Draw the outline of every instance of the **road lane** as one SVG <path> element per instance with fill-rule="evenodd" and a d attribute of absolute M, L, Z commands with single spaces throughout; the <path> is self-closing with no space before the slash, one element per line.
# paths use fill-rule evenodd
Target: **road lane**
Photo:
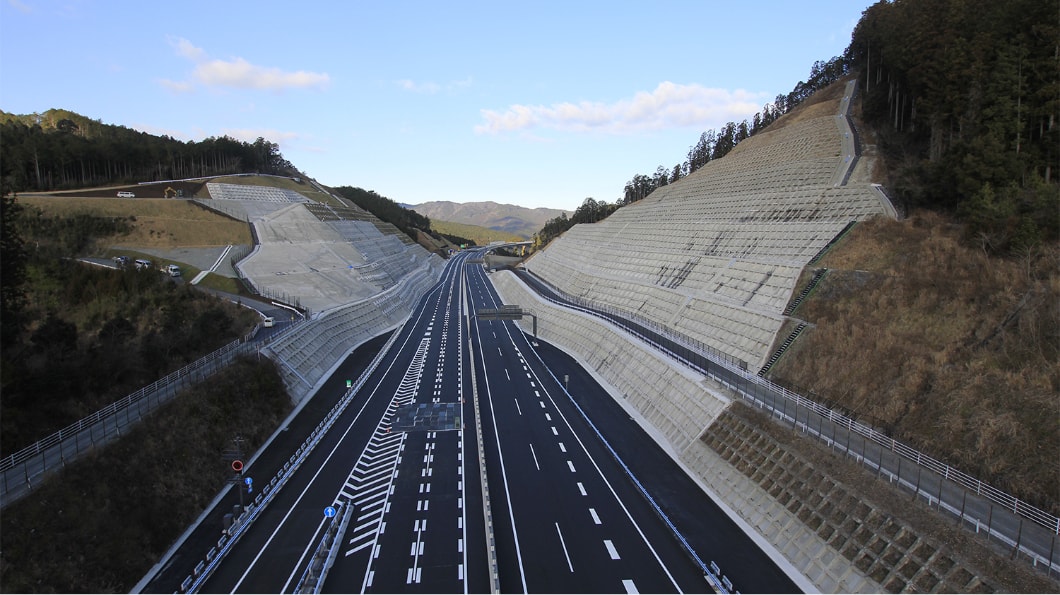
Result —
<path fill-rule="evenodd" d="M 707 592 L 711 589 L 698 562 L 613 448 L 547 366 L 532 340 L 511 323 L 470 318 L 478 307 L 498 308 L 499 301 L 481 266 L 465 264 L 470 252 L 452 258 L 440 280 L 397 334 L 389 354 L 320 442 L 200 590 L 211 592 L 290 592 L 301 578 L 326 527 L 323 509 L 339 503 L 353 507 L 350 523 L 337 541 L 338 554 L 323 586 L 325 592 L 483 592 L 489 589 L 488 542 L 484 517 L 472 394 L 479 395 L 496 552 L 502 592 Z M 617 405 L 597 386 L 591 388 L 573 373 L 585 390 L 578 399 L 590 399 L 608 420 Z M 642 431 L 625 428 L 619 441 L 651 441 Z M 690 500 L 697 516 L 700 501 L 710 499 L 698 491 Z M 472 366 L 478 383 L 471 386 Z"/>
<path fill-rule="evenodd" d="M 495 472 L 490 478 L 491 491 L 506 497 L 509 507 L 507 524 L 497 523 L 498 551 L 503 555 L 502 590 L 545 592 L 568 590 L 580 592 L 620 592 L 628 588 L 657 592 L 705 591 L 710 587 L 664 531 L 643 529 L 639 517 L 645 513 L 643 503 L 610 461 L 597 461 L 605 450 L 586 441 L 587 430 L 560 409 L 552 394 L 559 387 L 546 385 L 524 355 L 530 347 L 521 333 L 502 321 L 479 320 L 475 328 L 479 341 L 479 359 L 484 370 L 481 390 L 491 430 L 486 459 L 497 458 L 497 467 L 519 469 L 518 473 Z M 478 307 L 498 307 L 480 270 L 469 273 Z M 658 520 L 647 510 L 647 523 L 658 525 Z"/>

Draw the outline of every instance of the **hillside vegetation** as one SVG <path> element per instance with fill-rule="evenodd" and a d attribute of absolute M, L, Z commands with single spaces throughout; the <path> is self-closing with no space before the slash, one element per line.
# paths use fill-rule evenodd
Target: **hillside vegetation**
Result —
<path fill-rule="evenodd" d="M 793 316 L 810 322 L 814 327 L 800 337 L 772 370 L 771 376 L 876 427 L 894 437 L 1055 514 L 1060 513 L 1058 456 L 1060 449 L 1057 396 L 1060 392 L 1060 249 L 1054 244 L 1028 253 L 1016 260 L 999 258 L 962 242 L 964 227 L 930 211 L 917 211 L 905 222 L 878 218 L 857 225 L 818 265 L 829 270 L 823 281 Z"/>
<path fill-rule="evenodd" d="M 106 124 L 66 110 L 52 109 L 39 114 L 17 115 L 0 111 L 0 178 L 6 190 L 17 192 L 56 190 L 115 184 L 155 181 L 251 172 L 276 174 L 292 172 L 294 167 L 282 157 L 277 144 L 260 137 L 252 144 L 225 136 L 187 143 L 165 136 L 156 136 L 121 126 Z"/>
<path fill-rule="evenodd" d="M 432 230 L 444 236 L 452 238 L 463 238 L 471 242 L 475 245 L 486 245 L 494 241 L 511 241 L 515 242 L 525 240 L 521 236 L 480 226 L 441 220 L 432 219 L 431 224 Z"/>
<path fill-rule="evenodd" d="M 276 367 L 269 359 L 244 358 L 160 408 L 108 447 L 75 462 L 39 486 L 33 495 L 6 506 L 0 518 L 0 583 L 6 593 L 128 593 L 225 486 L 232 473 L 222 453 L 233 448 L 233 438 L 243 437 L 243 452 L 254 453 L 288 414 L 292 406 Z"/>
<path fill-rule="evenodd" d="M 858 225 L 840 247 L 819 264 L 830 271 L 810 301 L 794 314 L 814 325 L 773 370 L 773 377 L 804 389 L 932 455 L 1055 514 L 1060 514 L 1060 408 L 1060 186 L 1056 183 L 1060 164 L 1060 4 L 1028 0 L 999 3 L 985 0 L 910 0 L 877 3 L 864 12 L 843 59 L 858 71 L 867 142 L 877 144 L 883 156 L 885 184 L 912 216 L 901 222 L 877 220 Z"/>
<path fill-rule="evenodd" d="M 880 133 L 880 144 L 892 166 L 887 185 L 908 208 L 924 207 L 953 213 L 966 225 L 965 238 L 992 252 L 1010 255 L 1060 238 L 1060 193 L 1056 184 L 1060 169 L 1060 7 L 1055 1 L 1019 0 L 996 2 L 989 0 L 910 0 L 878 3 L 866 10 L 855 29 L 845 57 L 859 71 L 865 117 Z"/>
<path fill-rule="evenodd" d="M 90 215 L 94 217 L 124 219 L 126 226 L 122 233 L 99 238 L 81 255 L 103 255 L 109 246 L 118 246 L 148 248 L 170 248 L 180 246 L 207 246 L 248 245 L 253 243 L 248 224 L 211 212 L 189 201 L 166 199 L 115 199 L 30 196 L 20 196 L 17 202 L 45 217 L 71 218 L 81 215 Z"/>
<path fill-rule="evenodd" d="M 453 223 L 473 225 L 499 232 L 498 236 L 482 243 L 494 240 L 513 238 L 520 240 L 528 239 L 549 219 L 568 212 L 559 209 L 539 208 L 530 208 L 488 201 L 468 203 L 457 203 L 446 201 L 435 201 L 410 206 L 411 209 L 428 217 L 432 220 L 443 220 Z"/>
<path fill-rule="evenodd" d="M 0 402 L 0 451 L 4 456 L 29 445 L 249 332 L 257 321 L 256 313 L 195 290 L 189 285 L 174 283 L 154 270 L 118 270 L 95 267 L 74 261 L 69 257 L 94 253 L 100 238 L 122 237 L 136 229 L 126 216 L 103 216 L 74 209 L 62 215 L 48 214 L 7 197 L 3 199 L 3 265 L 4 279 L 2 375 L 3 398 Z M 195 228 L 186 221 L 179 228 Z"/>

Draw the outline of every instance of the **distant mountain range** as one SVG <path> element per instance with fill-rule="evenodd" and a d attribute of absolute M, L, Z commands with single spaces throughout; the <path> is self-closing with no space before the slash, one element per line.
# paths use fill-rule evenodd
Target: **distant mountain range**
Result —
<path fill-rule="evenodd" d="M 415 205 L 405 205 L 409 208 L 431 219 L 479 226 L 508 233 L 529 239 L 542 228 L 545 222 L 565 212 L 569 217 L 573 212 L 559 209 L 539 208 L 527 208 L 514 205 L 496 203 L 491 201 L 464 203 L 456 203 L 448 201 L 434 201 Z"/>

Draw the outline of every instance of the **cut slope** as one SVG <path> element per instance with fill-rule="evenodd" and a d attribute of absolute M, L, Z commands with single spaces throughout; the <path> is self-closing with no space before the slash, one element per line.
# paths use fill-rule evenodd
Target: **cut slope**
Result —
<path fill-rule="evenodd" d="M 853 221 L 889 212 L 872 184 L 841 183 L 856 159 L 846 153 L 851 143 L 846 118 L 850 90 L 840 94 L 831 89 L 832 97 L 791 113 L 764 132 L 744 141 L 726 157 L 715 160 L 677 183 L 662 187 L 643 200 L 621 208 L 602 223 L 577 225 L 527 262 L 528 269 L 566 293 L 683 334 L 747 368 L 758 369 L 768 357 L 768 351 L 783 322 L 783 312 L 802 269 Z"/>

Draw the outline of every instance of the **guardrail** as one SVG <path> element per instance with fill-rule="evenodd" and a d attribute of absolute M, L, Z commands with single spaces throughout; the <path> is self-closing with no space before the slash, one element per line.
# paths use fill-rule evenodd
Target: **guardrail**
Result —
<path fill-rule="evenodd" d="M 932 506 L 958 517 L 958 522 L 1012 549 L 1012 556 L 1022 553 L 1033 566 L 1043 565 L 1050 575 L 1060 575 L 1057 542 L 1060 535 L 1060 518 L 896 440 L 868 426 L 724 360 L 716 360 L 708 353 L 694 353 L 692 346 L 680 344 L 677 333 L 658 333 L 654 338 L 610 311 L 597 311 L 588 306 L 569 303 L 538 293 L 547 301 L 601 318 L 621 327 L 691 368 L 725 385 L 754 405 L 764 408 L 803 431 L 820 439 L 833 448 L 837 448 L 889 480 L 914 492 L 914 497 L 922 497 Z M 946 481 L 959 486 L 957 490 L 945 490 Z M 976 499 L 981 499 L 985 505 L 974 511 Z M 811 414 L 819 420 L 815 430 L 810 419 Z M 860 437 L 860 445 L 850 439 Z M 1033 526 L 1026 526 L 1022 520 L 1030 521 Z M 806 419 L 800 420 L 800 407 Z M 933 482 L 931 474 L 940 478 Z"/>
<path fill-rule="evenodd" d="M 124 430 L 184 389 L 202 381 L 227 365 L 239 355 L 255 352 L 258 347 L 250 341 L 257 330 L 146 386 L 66 427 L 0 460 L 0 508 L 29 493 L 44 475 L 64 466 L 84 453 L 112 440 Z"/>
<path fill-rule="evenodd" d="M 473 346 L 471 336 L 470 312 L 466 295 L 466 284 L 463 278 L 464 271 L 462 271 L 461 288 L 461 299 L 463 306 L 463 315 L 469 326 L 468 331 L 468 345 L 470 357 L 470 368 L 473 406 L 475 418 L 475 428 L 478 453 L 478 461 L 480 480 L 483 502 L 483 516 L 487 539 L 486 543 L 490 582 L 490 590 L 492 594 L 500 593 L 499 567 L 488 484 L 487 469 L 485 458 L 485 451 L 477 383 Z"/>
<path fill-rule="evenodd" d="M 180 593 L 194 593 L 198 591 L 246 530 L 299 468 L 374 372 L 402 331 L 398 327 L 354 384 L 332 408 L 296 451 L 278 471 L 272 479 L 234 522 L 232 528 L 223 534 L 216 546 L 208 551 L 204 560 L 200 561 L 180 585 Z"/>
<path fill-rule="evenodd" d="M 591 314 L 602 317 L 630 318 L 634 322 L 652 330 L 686 350 L 692 352 L 742 378 L 748 385 L 753 384 L 780 395 L 797 406 L 802 407 L 845 427 L 873 442 L 949 480 L 955 481 L 964 487 L 1060 535 L 1060 518 L 979 480 L 896 440 L 868 426 L 783 387 L 749 372 L 732 357 L 717 358 L 714 350 L 700 351 L 700 343 L 689 339 L 682 334 L 664 329 L 659 330 L 627 314 L 606 306 L 596 306 L 588 299 L 572 299 L 569 303 L 542 295 L 545 300 L 565 306 L 573 304 L 586 309 Z M 619 325 L 666 351 L 701 372 L 714 376 L 710 370 L 693 359 L 660 345 L 657 341 L 640 333 L 632 325 Z M 550 286 L 560 296 L 567 298 L 563 293 Z M 745 385 L 742 390 L 746 392 L 749 388 Z"/>

